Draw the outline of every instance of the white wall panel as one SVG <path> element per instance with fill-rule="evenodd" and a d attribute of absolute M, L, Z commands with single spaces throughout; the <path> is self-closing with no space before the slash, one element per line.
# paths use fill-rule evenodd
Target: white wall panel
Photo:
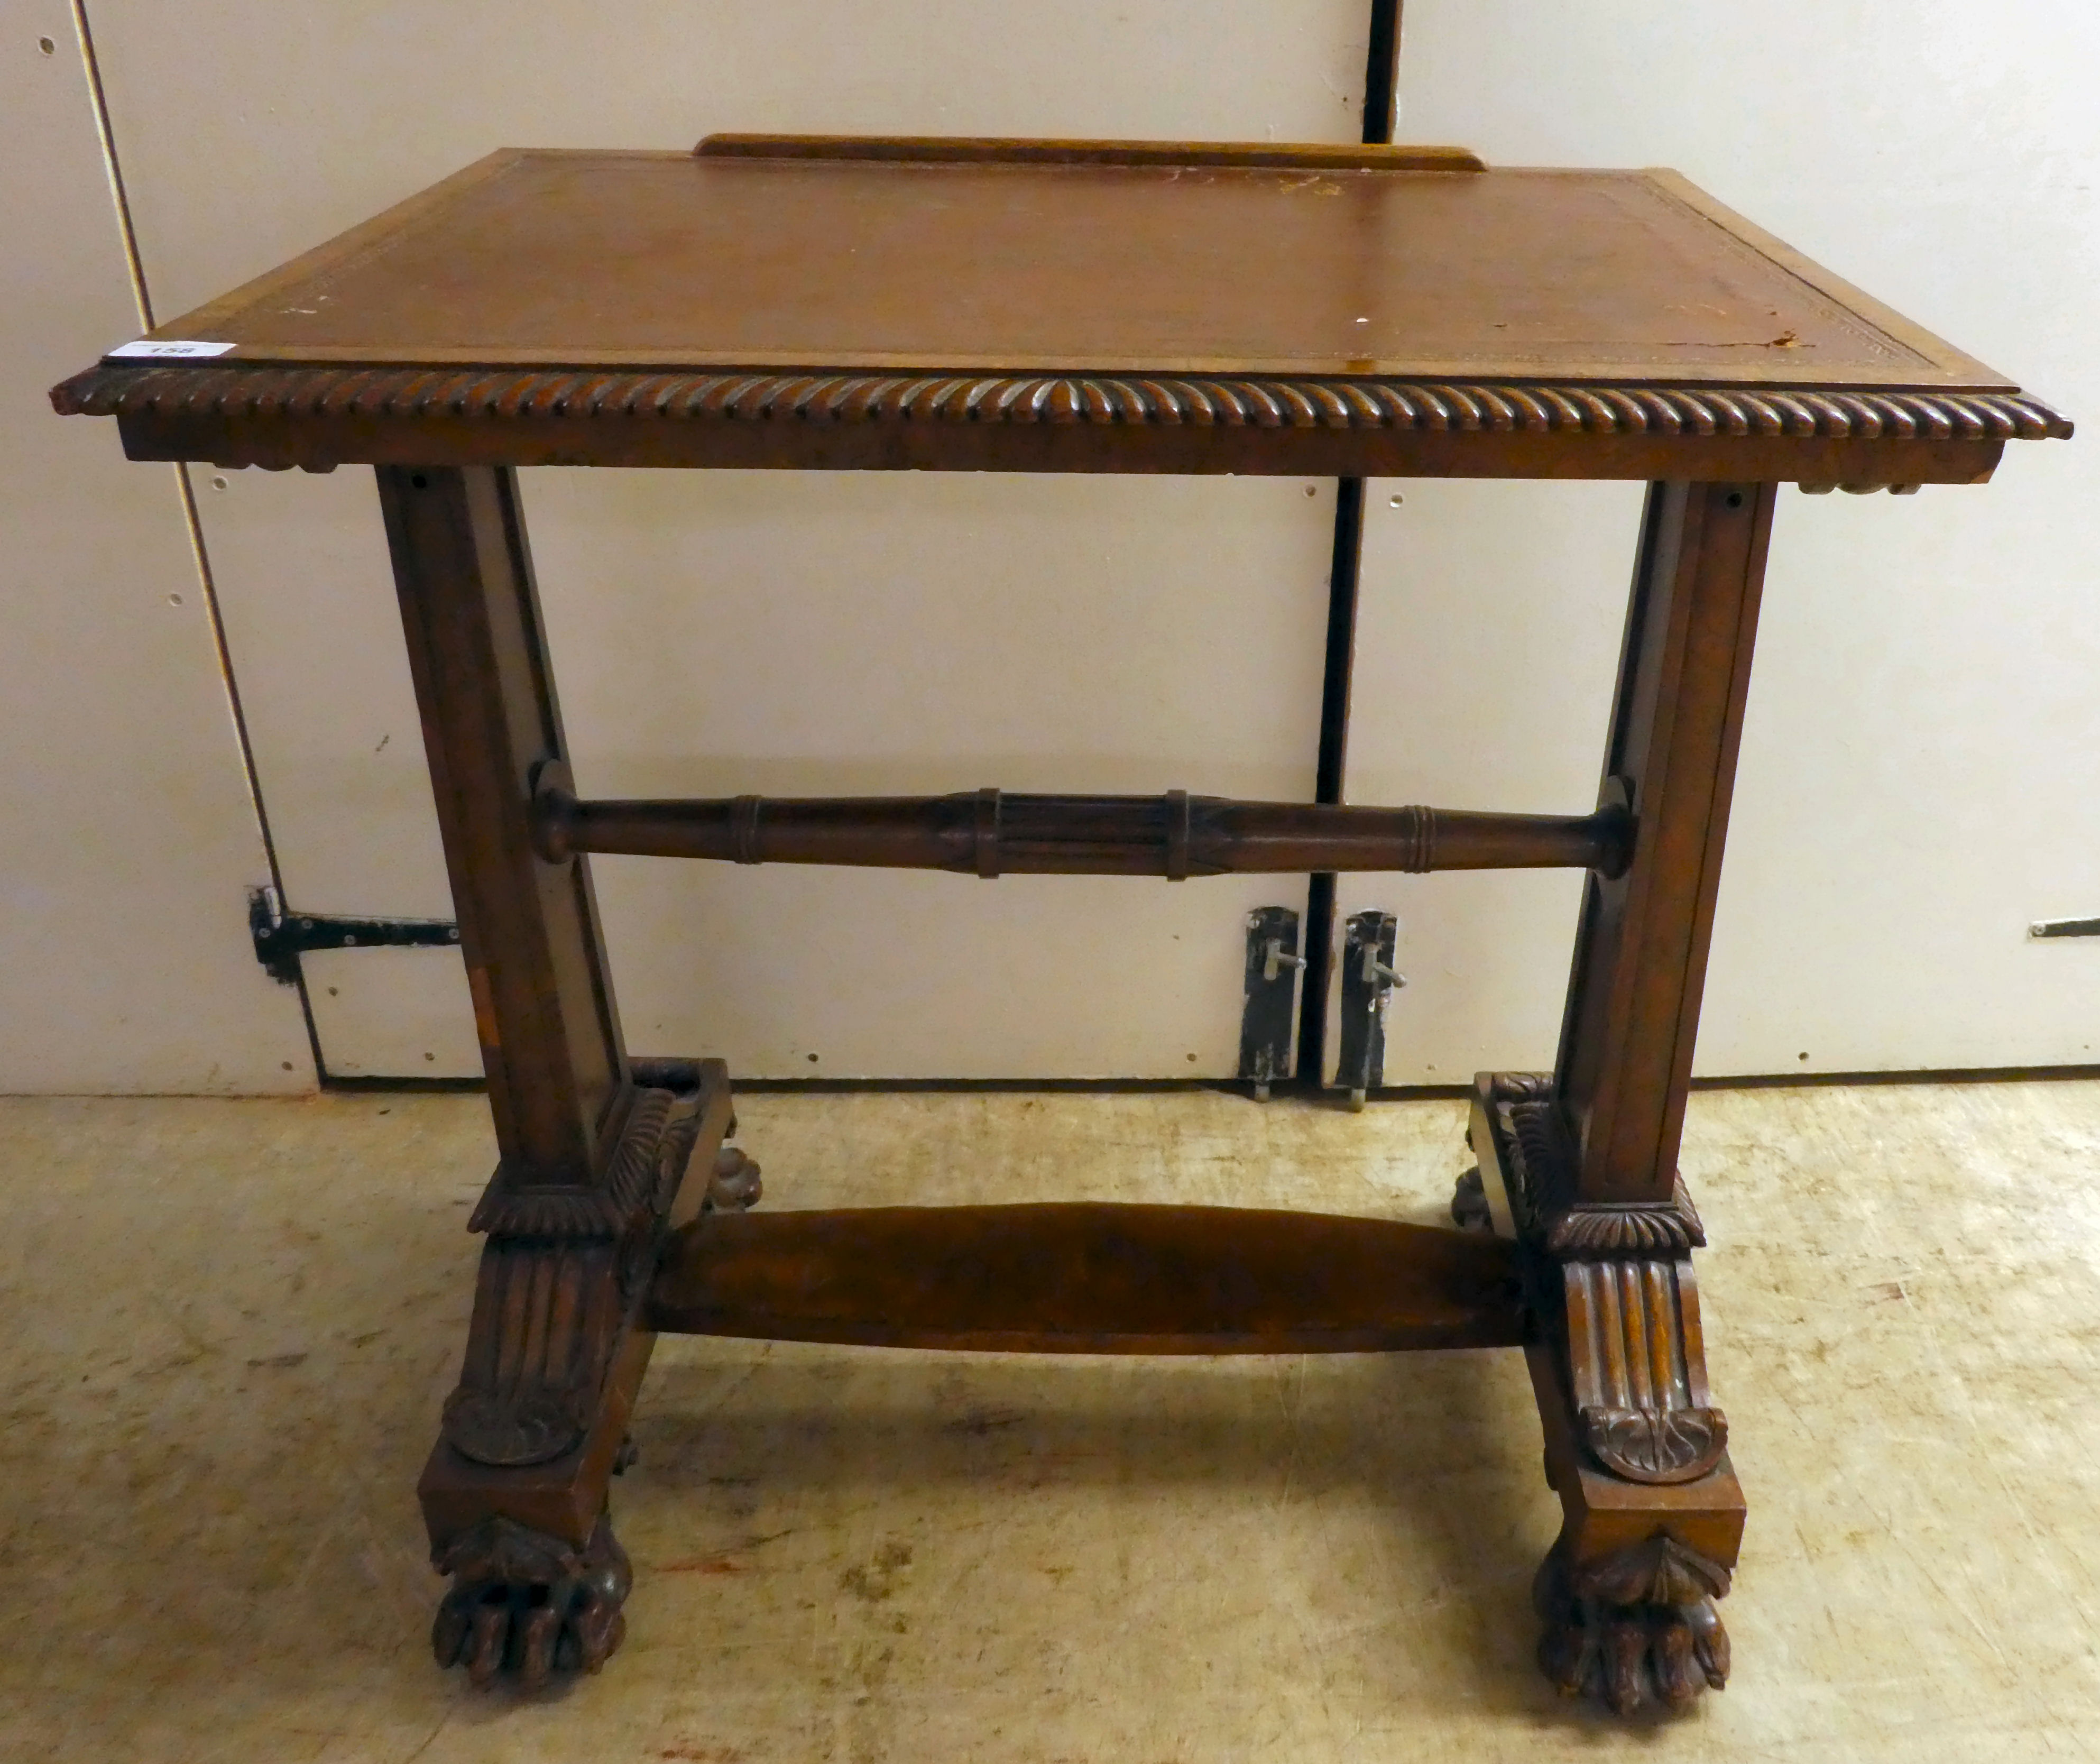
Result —
<path fill-rule="evenodd" d="M 1298 480 L 533 471 L 524 489 L 581 791 L 595 795 L 853 794 L 898 790 L 1166 791 L 1290 799 L 1311 793 L 1333 486 Z M 1001 878 L 623 861 L 596 863 L 628 1039 L 638 1049 L 720 1048 L 743 1071 L 963 1077 L 1221 1075 L 1236 1069 L 1246 911 L 1303 891 L 1290 879 Z"/>
<path fill-rule="evenodd" d="M 70 10 L 61 0 L 24 0 L 7 8 L 0 38 L 0 1089 L 13 1091 L 254 1091 L 304 1089 L 314 1078 L 296 994 L 270 981 L 256 964 L 246 931 L 245 889 L 267 879 L 172 469 L 126 464 L 111 425 L 56 418 L 46 389 L 137 327 L 130 289 Z"/>
<path fill-rule="evenodd" d="M 589 790 L 677 792 L 1168 788 L 1295 797 L 1310 792 L 1333 487 L 1325 483 L 536 472 L 524 491 L 579 776 Z M 716 128 L 1352 139 L 1360 108 L 1365 12 L 1353 0 L 1269 5 L 797 4 L 270 7 L 245 0 L 198 15 L 121 0 L 91 0 L 149 284 L 170 315 L 311 245 L 499 143 L 679 147 Z M 638 1050 L 725 1053 L 743 1074 L 941 1076 L 1220 1075 L 1234 1069 L 1245 909 L 1304 892 L 1292 880 L 1069 881 L 721 869 L 630 860 L 598 866 L 627 1038 Z M 368 472 L 324 479 L 200 473 L 200 504 L 290 897 L 303 910 L 426 915 L 448 906 Z M 472 1069 L 458 958 L 444 950 L 333 961 L 312 1003 L 330 1069 L 346 1074 Z"/>
<path fill-rule="evenodd" d="M 707 132 L 737 130 L 1348 140 L 1357 139 L 1368 7 L 1356 0 L 1064 0 L 1052 7 L 985 0 L 633 0 L 613 7 L 582 0 L 339 0 L 324 7 L 223 0 L 205 7 L 150 0 L 88 0 L 145 262 L 159 307 L 171 316 L 364 218 L 499 144 L 684 148 Z"/>
<path fill-rule="evenodd" d="M 2100 531 L 2100 454 L 2088 439 L 2014 448 L 1988 488 L 1930 488 L 1914 499 L 1780 496 L 1698 1056 L 1705 1074 L 2087 1063 L 2100 1045 L 2100 943 L 2026 942 L 2031 918 L 2100 911 L 2100 626 L 2090 615 Z M 1462 139 L 1499 164 L 1669 165 L 1836 271 L 2089 421 L 2100 415 L 2100 348 L 2089 316 L 2100 275 L 2100 11 L 2067 0 L 1920 0 L 1900 8 L 1815 0 L 1654 6 L 1640 0 L 1409 0 L 1402 88 L 1407 137 Z M 1567 958 L 1532 942 L 1533 907 L 1478 888 L 1441 915 L 1442 889 L 1400 881 L 1442 964 L 1463 961 L 1492 993 L 1515 986 L 1490 950 L 1537 950 L 1537 970 L 1496 1064 L 1549 1054 Z M 1576 742 L 1564 774 L 1593 780 L 1604 699 L 1573 723 L 1554 667 L 1521 656 L 1480 681 L 1480 704 L 1449 742 Z M 1547 522 L 1510 627 L 1566 618 L 1548 554 L 1574 580 L 1622 584 L 1631 535 L 1612 522 L 1582 533 Z M 1382 596 L 1444 593 L 1418 566 L 1443 567 L 1457 540 L 1409 522 L 1367 552 L 1367 628 L 1377 628 Z M 1444 1039 L 1412 996 L 1398 1008 L 1396 1082 L 1436 1077 L 1477 1058 L 1477 1039 Z M 1352 795 L 1411 763 L 1368 717 L 1357 728 Z M 1388 686 L 1403 702 L 1440 693 L 1443 662 L 1433 644 L 1402 656 Z M 1511 489 L 1495 505 L 1529 524 L 1536 492 Z M 1593 639 L 1584 637 L 1577 673 L 1594 673 Z M 1435 518 L 1472 518 L 1463 496 Z"/>
<path fill-rule="evenodd" d="M 975 786 L 1303 791 L 1309 772 L 1327 487 L 825 479 L 537 474 L 527 484 L 574 739 L 592 788 L 929 789 Z M 2100 553 L 2100 457 L 2088 443 L 2014 448 L 1994 486 L 1897 501 L 1781 497 L 1699 1064 L 1714 1074 L 2090 1061 L 2100 946 L 2025 943 L 2030 917 L 2100 910 L 2100 764 L 2089 560 Z M 156 298 L 170 314 L 328 236 L 498 143 L 675 146 L 717 127 L 1347 139 L 1359 99 L 1363 6 L 1352 0 L 1017 7 L 985 0 L 585 7 L 579 1 L 188 8 L 90 0 Z M 2085 315 L 2100 276 L 2100 12 L 2063 1 L 1772 3 L 1409 0 L 1402 135 L 1472 144 L 1500 163 L 1670 164 L 1825 262 L 2070 408 L 2100 412 L 2100 355 Z M 1229 1065 L 1238 910 L 1277 889 L 743 873 L 628 862 L 604 867 L 607 915 L 634 1045 L 726 1052 L 749 1069 L 937 1074 L 1213 1071 Z M 1351 796 L 1543 809 L 1584 805 L 1592 787 L 1639 498 L 1631 488 L 1396 484 L 1373 494 Z M 441 912 L 444 893 L 367 474 L 323 481 L 236 474 L 201 500 L 292 893 L 314 910 Z M 1567 968 L 1568 878 L 1460 876 L 1350 883 L 1343 903 L 1392 905 L 1406 920 L 1388 1078 L 1427 1082 L 1548 1056 Z M 343 1069 L 439 1069 L 461 1048 L 457 959 L 439 951 L 395 963 L 399 1018 L 360 1043 L 348 1025 L 386 1016 L 370 968 L 356 1009 L 315 999 Z"/>
<path fill-rule="evenodd" d="M 1558 814 L 1586 813 L 1594 805 L 1643 490 L 1639 484 L 1376 480 L 1368 485 L 1348 794 L 1357 801 Z M 1465 1083 L 1480 1069 L 1538 1069 L 1552 1065 L 1581 889 L 1573 871 L 1343 876 L 1336 890 L 1340 914 L 1376 907 L 1401 918 L 1396 965 L 1410 982 L 1388 1007 L 1388 1083 Z"/>

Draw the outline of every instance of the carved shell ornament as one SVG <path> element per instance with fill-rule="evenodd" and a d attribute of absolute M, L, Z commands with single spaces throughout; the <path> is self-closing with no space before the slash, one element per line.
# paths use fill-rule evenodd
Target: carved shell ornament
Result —
<path fill-rule="evenodd" d="M 498 1467 L 519 1467 L 552 1461 L 572 1449 L 585 1439 L 595 1406 L 596 1387 L 558 1391 L 529 1385 L 523 1389 L 498 1391 L 461 1387 L 451 1393 L 443 1407 L 442 1428 L 444 1439 L 465 1456 L 478 1462 Z"/>
<path fill-rule="evenodd" d="M 1711 1470 L 1719 1461 L 1728 1440 L 1726 1418 L 1719 1409 L 1705 1406 L 1674 1408 L 1614 1408 L 1593 1405 L 1580 1412 L 1585 1443 L 1606 1468 L 1630 1480 L 1653 1485 L 1692 1480 Z"/>

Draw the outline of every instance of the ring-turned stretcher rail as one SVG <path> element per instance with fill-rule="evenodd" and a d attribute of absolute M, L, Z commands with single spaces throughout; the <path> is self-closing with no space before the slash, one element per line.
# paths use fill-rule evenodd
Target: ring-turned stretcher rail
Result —
<path fill-rule="evenodd" d="M 580 800 L 569 791 L 566 767 L 551 764 L 540 772 L 532 806 L 535 847 L 550 862 L 583 853 L 706 858 L 750 864 L 772 862 L 942 870 L 990 878 L 1008 873 L 1188 876 L 1235 873 L 1391 871 L 1570 867 L 1619 875 L 1632 849 L 1634 818 L 1616 803 L 1581 817 L 1239 800 L 1173 792 L 1156 797 L 1007 794 L 995 789 L 926 797 Z"/>

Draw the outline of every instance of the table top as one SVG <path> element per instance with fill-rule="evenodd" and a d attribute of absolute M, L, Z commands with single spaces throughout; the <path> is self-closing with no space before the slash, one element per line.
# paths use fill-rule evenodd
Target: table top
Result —
<path fill-rule="evenodd" d="M 62 405 L 128 417 L 126 444 L 213 411 L 168 445 L 250 446 L 259 462 L 569 457 L 581 462 L 1006 465 L 992 430 L 1154 430 L 1164 451 L 1099 435 L 1099 464 L 1045 460 L 1050 469 L 1300 470 L 1339 434 L 1609 439 L 1971 443 L 1951 459 L 1913 453 L 1914 479 L 1988 475 L 1976 448 L 2069 428 L 1999 375 L 1815 267 L 1668 172 L 1488 169 L 1455 150 L 712 137 L 695 154 L 503 150 L 331 243 L 150 333 L 174 355 L 118 351 L 58 394 Z M 916 424 L 907 457 L 879 458 L 881 435 Z M 1020 451 L 1079 455 L 1039 435 Z M 838 425 L 876 432 L 844 446 Z"/>

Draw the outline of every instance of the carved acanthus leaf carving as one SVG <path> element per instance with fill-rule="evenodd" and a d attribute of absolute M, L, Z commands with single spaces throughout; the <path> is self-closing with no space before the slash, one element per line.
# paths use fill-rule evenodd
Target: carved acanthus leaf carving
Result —
<path fill-rule="evenodd" d="M 1703 1226 L 1680 1180 L 1670 1202 L 1657 1203 L 1575 1203 L 1551 1218 L 1545 1228 L 1544 1244 L 1551 1254 L 1565 1259 L 1681 1253 L 1705 1244 Z"/>
<path fill-rule="evenodd" d="M 469 1230 L 497 1236 L 614 1238 L 620 1236 L 638 1216 L 660 1210 L 659 1198 L 667 1183 L 675 1185 L 698 1124 L 672 1091 L 646 1088 L 637 1092 L 604 1175 L 595 1186 L 512 1184 L 499 1168 L 469 1219 Z"/>
<path fill-rule="evenodd" d="M 443 1575 L 463 1575 L 477 1581 L 507 1582 L 519 1585 L 545 1584 L 574 1577 L 583 1571 L 582 1552 L 563 1541 L 497 1515 L 483 1520 L 433 1551 L 432 1565 Z"/>
<path fill-rule="evenodd" d="M 1706 1242 L 1702 1224 L 1680 1179 L 1667 1202 L 1605 1202 L 1577 1200 L 1577 1154 L 1553 1095 L 1551 1078 L 1538 1074 L 1502 1074 L 1493 1090 L 1496 1110 L 1511 1149 L 1512 1203 L 1522 1227 L 1551 1255 L 1563 1260 L 1683 1254 Z"/>
<path fill-rule="evenodd" d="M 1678 1607 L 1726 1596 L 1732 1585 L 1731 1571 L 1664 1532 L 1659 1532 L 1645 1541 L 1589 1562 L 1571 1564 L 1567 1570 L 1568 1585 L 1576 1595 L 1620 1606 L 1643 1603 Z"/>
<path fill-rule="evenodd" d="M 470 1217 L 469 1231 L 492 1235 L 545 1238 L 613 1238 L 624 1228 L 625 1216 L 611 1196 L 602 1189 L 566 1186 L 508 1186 L 499 1171 Z"/>

